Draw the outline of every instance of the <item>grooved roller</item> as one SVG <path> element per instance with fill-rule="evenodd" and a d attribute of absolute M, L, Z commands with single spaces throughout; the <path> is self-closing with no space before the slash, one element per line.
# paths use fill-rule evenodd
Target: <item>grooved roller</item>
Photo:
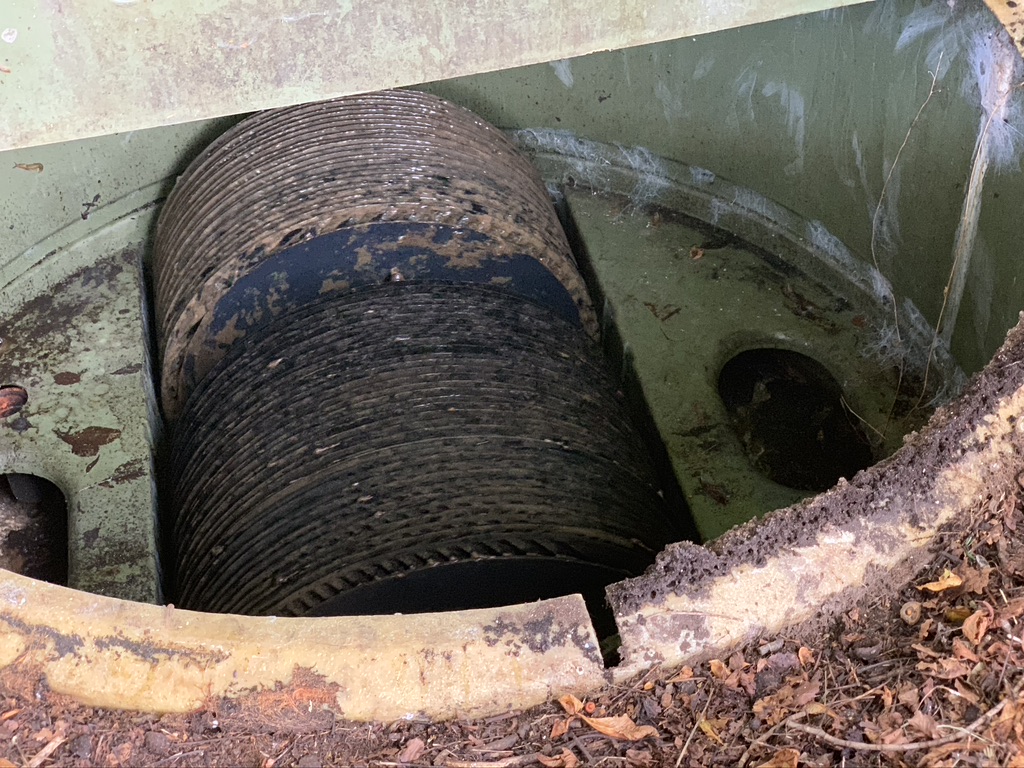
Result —
<path fill-rule="evenodd" d="M 600 601 L 604 583 L 641 572 L 659 548 L 679 535 L 665 510 L 644 444 L 633 427 L 614 378 L 585 334 L 550 310 L 490 287 L 400 282 L 324 296 L 238 342 L 190 397 L 175 437 L 173 477 L 179 604 L 194 609 L 249 614 L 357 613 L 477 607 L 578 591 Z"/>
<path fill-rule="evenodd" d="M 546 189 L 534 169 L 501 132 L 468 111 L 431 95 L 410 91 L 388 91 L 269 111 L 244 120 L 210 145 L 180 177 L 161 214 L 154 250 L 156 316 L 162 364 L 162 405 L 168 420 L 174 421 L 189 393 L 239 337 L 318 293 L 378 282 L 383 278 L 435 277 L 443 271 L 445 280 L 516 286 L 527 283 L 526 297 L 567 304 L 590 335 L 597 335 L 596 317 Z M 316 243 L 314 254 L 294 249 Z"/>

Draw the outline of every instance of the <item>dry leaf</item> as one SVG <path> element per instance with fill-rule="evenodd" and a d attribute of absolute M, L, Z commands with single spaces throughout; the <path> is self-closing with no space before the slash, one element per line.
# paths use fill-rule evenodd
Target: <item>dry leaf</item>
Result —
<path fill-rule="evenodd" d="M 926 738 L 931 739 L 937 738 L 941 735 L 937 724 L 934 718 L 920 710 L 919 710 L 907 721 L 906 725 L 913 728 Z"/>
<path fill-rule="evenodd" d="M 921 662 L 917 665 L 917 669 L 925 672 L 939 679 L 950 680 L 959 677 L 966 676 L 970 671 L 961 661 L 951 658 L 944 658 L 934 662 Z"/>
<path fill-rule="evenodd" d="M 980 697 L 975 692 L 970 689 L 959 680 L 955 680 L 954 685 L 957 691 L 967 702 L 976 706 L 980 705 Z"/>
<path fill-rule="evenodd" d="M 990 620 L 986 611 L 979 610 L 970 615 L 964 622 L 962 628 L 963 634 L 970 642 L 976 646 L 980 644 L 986 633 L 990 625 Z"/>
<path fill-rule="evenodd" d="M 882 686 L 881 696 L 884 708 L 887 710 L 891 709 L 894 699 L 894 695 L 892 690 L 886 685 Z"/>
<path fill-rule="evenodd" d="M 684 666 L 671 678 L 666 681 L 668 683 L 684 682 L 693 678 L 693 669 L 688 666 Z"/>
<path fill-rule="evenodd" d="M 982 595 L 988 587 L 991 573 L 994 569 L 990 567 L 984 567 L 977 569 L 967 565 L 960 566 L 960 571 L 964 581 L 964 591 Z"/>
<path fill-rule="evenodd" d="M 649 737 L 659 737 L 659 733 L 654 727 L 647 725 L 639 726 L 629 717 L 625 715 L 611 717 L 593 718 L 580 715 L 583 721 L 599 732 L 614 739 L 630 741 L 637 741 Z"/>
<path fill-rule="evenodd" d="M 816 679 L 804 683 L 796 687 L 793 694 L 793 705 L 796 707 L 801 707 L 810 703 L 816 698 L 820 690 L 820 682 Z"/>
<path fill-rule="evenodd" d="M 1018 618 L 1024 614 L 1024 598 L 1015 598 L 1010 600 L 1000 608 L 997 614 L 997 622 L 1008 621 Z"/>
<path fill-rule="evenodd" d="M 955 606 L 948 609 L 944 612 L 944 617 L 948 622 L 956 624 L 962 624 L 972 613 L 970 609 L 965 606 Z"/>
<path fill-rule="evenodd" d="M 798 768 L 799 759 L 801 754 L 799 750 L 791 748 L 784 748 L 779 751 L 767 762 L 761 764 L 756 768 Z"/>
<path fill-rule="evenodd" d="M 549 757 L 540 754 L 536 755 L 537 761 L 546 768 L 575 768 L 579 766 L 579 762 L 575 755 L 568 748 L 564 748 L 560 755 Z"/>
<path fill-rule="evenodd" d="M 900 688 L 897 694 L 897 701 L 910 709 L 916 709 L 920 701 L 920 693 L 914 684 L 907 683 Z"/>
<path fill-rule="evenodd" d="M 917 651 L 919 658 L 931 658 L 935 659 L 940 658 L 941 655 L 928 647 L 917 643 L 910 645 L 913 650 Z"/>
<path fill-rule="evenodd" d="M 968 646 L 966 643 L 959 639 L 954 639 L 952 645 L 953 656 L 958 659 L 974 663 L 978 663 L 980 659 Z"/>
<path fill-rule="evenodd" d="M 941 592 L 961 586 L 963 582 L 962 578 L 947 568 L 938 581 L 930 582 L 916 588 L 920 590 L 925 590 L 933 592 Z"/>
<path fill-rule="evenodd" d="M 415 762 L 424 754 L 426 747 L 425 742 L 421 739 L 417 737 L 408 741 L 398 757 L 398 762 L 409 763 Z"/>
<path fill-rule="evenodd" d="M 919 628 L 918 635 L 918 639 L 922 641 L 931 636 L 935 623 L 934 619 L 930 618 L 926 618 Z"/>
<path fill-rule="evenodd" d="M 654 765 L 654 759 L 651 753 L 645 750 L 626 749 L 625 755 L 628 768 L 652 768 Z"/>
<path fill-rule="evenodd" d="M 722 746 L 724 746 L 724 742 L 720 737 L 711 721 L 705 719 L 701 719 L 698 724 L 702 732 L 703 732 L 710 738 Z"/>
<path fill-rule="evenodd" d="M 802 666 L 812 666 L 815 662 L 815 658 L 814 653 L 811 649 L 801 646 L 798 651 L 798 657 L 799 661 Z"/>
<path fill-rule="evenodd" d="M 558 702 L 569 715 L 574 715 L 582 711 L 584 708 L 584 703 L 572 694 L 567 694 L 559 697 Z"/>
<path fill-rule="evenodd" d="M 718 680 L 725 680 L 729 677 L 730 673 L 728 668 L 721 660 L 714 659 L 709 662 L 711 675 Z"/>
<path fill-rule="evenodd" d="M 559 719 L 553 724 L 550 735 L 550 740 L 557 740 L 566 734 L 570 728 L 574 718 L 570 716 L 569 718 Z"/>

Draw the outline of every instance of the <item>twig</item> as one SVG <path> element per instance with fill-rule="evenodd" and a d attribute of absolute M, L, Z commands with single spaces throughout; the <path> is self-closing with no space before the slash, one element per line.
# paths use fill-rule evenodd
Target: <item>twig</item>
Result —
<path fill-rule="evenodd" d="M 709 692 L 708 696 L 700 717 L 695 720 L 695 723 L 683 746 L 675 764 L 675 768 L 679 768 L 691 742 L 700 724 L 704 719 L 710 705 L 715 689 L 712 687 Z"/>
<path fill-rule="evenodd" d="M 769 730 L 759 737 L 752 740 L 740 758 L 737 764 L 737 768 L 745 768 L 747 762 L 750 758 L 754 746 L 762 746 L 769 747 L 767 740 L 780 728 L 790 722 L 794 722 L 805 717 L 805 712 L 798 712 L 773 726 Z"/>
<path fill-rule="evenodd" d="M 176 762 L 182 759 L 204 754 L 204 750 L 200 749 L 187 752 L 178 752 L 177 754 L 170 756 L 152 764 L 154 768 L 159 768 L 163 766 L 171 766 Z"/>
<path fill-rule="evenodd" d="M 807 733 L 834 746 L 857 750 L 884 753 L 896 753 L 936 748 L 956 741 L 966 734 L 971 735 L 986 722 L 1000 713 L 1009 699 L 1014 698 L 1019 694 L 1019 689 L 983 714 L 969 725 L 953 734 L 941 738 L 904 744 L 870 744 L 843 739 L 831 735 L 819 728 L 796 722 L 785 721 L 788 727 Z"/>
<path fill-rule="evenodd" d="M 578 735 L 574 733 L 573 738 L 574 743 L 580 751 L 586 761 L 586 764 L 593 764 L 593 757 L 581 741 Z"/>
<path fill-rule="evenodd" d="M 537 759 L 537 752 L 532 754 L 508 758 L 498 761 L 449 761 L 444 764 L 448 768 L 516 768 L 538 762 Z M 387 766 L 401 766 L 401 763 L 376 763 L 376 765 Z"/>
<path fill-rule="evenodd" d="M 26 768 L 39 768 L 50 756 L 58 747 L 66 741 L 66 737 L 62 736 L 55 736 L 26 764 Z"/>
<path fill-rule="evenodd" d="M 927 96 L 921 105 L 906 133 L 902 143 L 895 156 L 884 181 L 872 220 L 870 244 L 870 253 L 874 267 L 881 274 L 876 248 L 878 229 L 878 221 L 890 182 L 901 156 L 909 141 L 910 137 L 928 104 L 936 91 L 938 74 L 944 52 L 941 50 L 934 72 L 930 72 L 932 79 Z M 874 430 L 884 435 L 887 431 L 895 409 L 904 374 L 905 360 L 901 359 L 896 389 L 896 394 L 881 430 Z M 894 293 L 890 291 L 895 330 L 897 343 L 903 344 L 899 328 L 899 318 L 897 301 Z"/>

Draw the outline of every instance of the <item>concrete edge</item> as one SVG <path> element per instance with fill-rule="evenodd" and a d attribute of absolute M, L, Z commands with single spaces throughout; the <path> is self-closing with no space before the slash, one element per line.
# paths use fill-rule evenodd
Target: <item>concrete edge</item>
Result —
<path fill-rule="evenodd" d="M 1024 320 L 1010 331 L 1002 348 L 957 401 L 937 411 L 922 432 L 909 435 L 896 455 L 824 494 L 731 531 L 705 548 L 685 543 L 669 546 L 644 576 L 609 586 L 609 594 L 621 631 L 623 664 L 615 670 L 615 679 L 624 679 L 654 664 L 674 666 L 723 655 L 737 644 L 848 610 L 868 592 L 879 596 L 899 588 L 925 563 L 929 547 L 945 526 L 966 520 L 969 512 L 1015 475 L 1007 469 L 1020 464 L 1024 449 L 1024 348 Z"/>
<path fill-rule="evenodd" d="M 454 613 L 305 619 L 205 614 L 88 594 L 0 571 L 0 666 L 43 678 L 51 689 L 91 706 L 159 712 L 193 711 L 211 697 L 239 697 L 301 683 L 304 689 L 316 688 L 309 700 L 351 720 L 388 721 L 420 715 L 440 719 L 461 715 L 484 715 L 530 707 L 566 692 L 582 693 L 606 683 L 597 642 L 582 597 L 575 595 L 525 605 Z"/>

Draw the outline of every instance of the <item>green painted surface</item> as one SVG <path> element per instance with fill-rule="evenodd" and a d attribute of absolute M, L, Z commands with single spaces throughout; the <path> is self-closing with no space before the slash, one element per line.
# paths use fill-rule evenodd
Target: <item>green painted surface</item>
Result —
<path fill-rule="evenodd" d="M 152 216 L 151 212 L 127 216 L 95 233 L 88 241 L 73 244 L 27 272 L 5 290 L 31 291 L 37 296 L 22 304 L 0 306 L 0 381 L 25 388 L 29 403 L 19 412 L 0 421 L 0 473 L 23 472 L 43 476 L 59 485 L 69 504 L 69 586 L 127 599 L 152 602 L 159 598 L 152 452 L 156 434 L 155 407 L 143 324 L 140 249 L 124 244 L 137 242 Z"/>
<path fill-rule="evenodd" d="M 910 298 L 930 323 L 936 321 L 952 263 L 952 250 L 976 138 L 983 119 L 976 73 L 969 61 L 981 41 L 1004 32 L 983 7 L 889 0 L 665 43 L 582 57 L 558 66 L 544 65 L 433 84 L 429 89 L 469 107 L 500 126 L 558 129 L 592 140 L 649 148 L 654 154 L 712 170 L 716 175 L 762 194 L 812 221 L 819 221 L 862 260 L 871 261 L 872 225 L 886 179 L 899 152 L 877 220 L 875 254 L 880 269 L 897 290 Z M 1020 202 L 1023 196 L 1019 145 L 1024 133 L 1020 88 L 1014 90 L 1005 163 L 988 174 L 979 229 L 984 256 L 973 262 L 952 348 L 966 371 L 978 371 L 998 347 L 1024 303 L 1024 282 L 1015 273 Z M 930 100 L 931 72 L 940 76 Z M 929 100 L 912 132 L 911 126 L 925 101 Z"/>
<path fill-rule="evenodd" d="M 931 335 L 921 324 L 898 341 L 892 337 L 891 296 L 877 291 L 885 279 L 843 249 L 826 231 L 754 193 L 717 178 L 705 170 L 675 163 L 635 148 L 605 145 L 530 131 L 518 135 L 549 182 L 563 196 L 603 310 L 609 350 L 634 371 L 702 537 L 710 539 L 755 516 L 811 495 L 770 481 L 754 467 L 718 394 L 718 377 L 725 363 L 743 351 L 768 348 L 800 352 L 824 365 L 843 392 L 848 420 L 864 426 L 875 461 L 900 447 L 903 435 L 925 423 L 935 394 L 945 400 L 957 393 L 964 379 L 942 348 L 930 364 L 928 395 L 921 397 Z"/>
<path fill-rule="evenodd" d="M 587 0 L 495 0 L 467 5 L 444 0 L 306 0 L 266 0 L 257 4 L 244 0 L 80 0 L 74 3 L 41 4 L 34 0 L 6 0 L 0 14 L 0 149 L 29 146 L 200 119 L 488 71 L 697 34 L 839 6 L 838 0 L 761 0 L 740 4 L 706 0 L 624 0 L 604 4 L 598 13 Z"/>

